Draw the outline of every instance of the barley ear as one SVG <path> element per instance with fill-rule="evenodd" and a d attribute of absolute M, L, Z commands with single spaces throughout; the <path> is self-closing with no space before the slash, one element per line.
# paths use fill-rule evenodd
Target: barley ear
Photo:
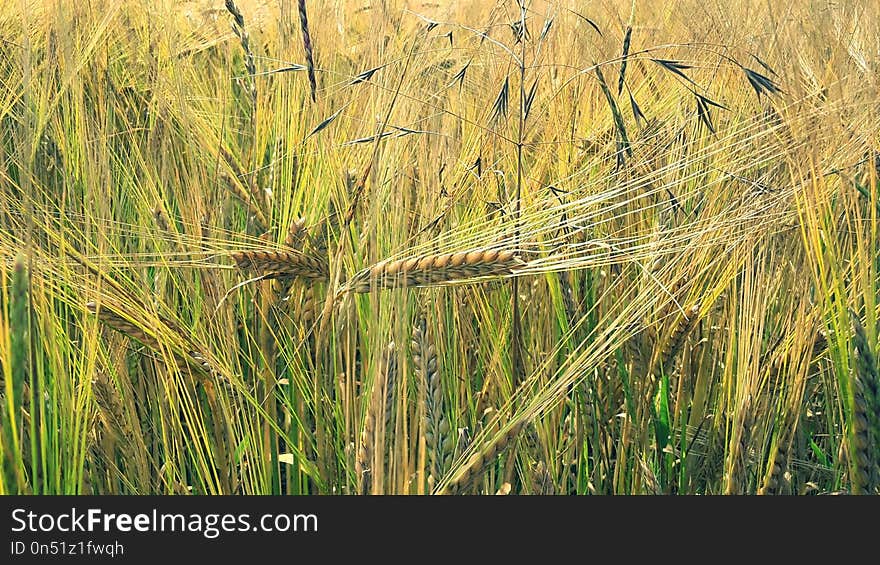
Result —
<path fill-rule="evenodd" d="M 510 446 L 519 435 L 524 426 L 524 422 L 517 422 L 510 427 L 470 457 L 462 468 L 449 482 L 445 487 L 441 488 L 438 494 L 454 494 L 459 493 L 473 484 L 484 470 L 506 449 Z"/>
<path fill-rule="evenodd" d="M 27 488 L 24 475 L 22 446 L 23 442 L 22 411 L 23 397 L 30 372 L 30 321 L 29 276 L 24 254 L 18 254 L 13 262 L 12 283 L 12 290 L 9 307 L 9 335 L 11 351 L 11 383 L 5 383 L 10 395 L 0 407 L 0 430 L 3 447 L 2 457 L 5 483 L 9 489 L 15 484 L 20 492 L 25 492 Z"/>
<path fill-rule="evenodd" d="M 880 381 L 878 377 L 877 363 L 869 343 L 865 330 L 857 316 L 853 314 L 853 352 L 855 359 L 851 382 L 853 398 L 851 469 L 851 487 L 854 494 L 873 494 L 880 486 L 880 395 Z"/>
<path fill-rule="evenodd" d="M 453 439 L 450 433 L 450 421 L 444 410 L 444 395 L 435 346 L 428 337 L 426 320 L 422 319 L 415 325 L 412 336 L 411 349 L 416 376 L 423 391 L 425 402 L 422 424 L 426 443 L 429 480 L 438 481 L 451 463 L 453 455 Z"/>

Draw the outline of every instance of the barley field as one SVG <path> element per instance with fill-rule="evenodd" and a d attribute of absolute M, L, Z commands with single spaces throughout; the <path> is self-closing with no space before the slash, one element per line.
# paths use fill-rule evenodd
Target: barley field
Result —
<path fill-rule="evenodd" d="M 877 366 L 880 301 L 880 6 L 875 0 L 564 1 L 528 0 L 68 1 L 0 0 L 0 412 L 3 494 L 880 494 L 880 380 Z"/>

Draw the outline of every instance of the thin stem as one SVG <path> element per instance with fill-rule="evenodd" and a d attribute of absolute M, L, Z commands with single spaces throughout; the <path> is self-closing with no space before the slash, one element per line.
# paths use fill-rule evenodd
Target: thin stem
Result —
<path fill-rule="evenodd" d="M 517 61 L 520 72 L 519 90 L 520 94 L 518 118 L 517 147 L 517 174 L 514 212 L 515 220 L 515 241 L 518 248 L 521 243 L 520 232 L 521 210 L 521 200 L 523 173 L 523 145 L 525 110 L 525 48 L 526 44 L 525 23 L 525 1 L 521 0 L 520 6 L 521 10 L 521 55 Z M 511 283 L 512 297 L 512 369 L 514 386 L 518 386 L 524 375 L 521 344 L 521 325 L 518 294 L 519 278 L 514 276 Z"/>

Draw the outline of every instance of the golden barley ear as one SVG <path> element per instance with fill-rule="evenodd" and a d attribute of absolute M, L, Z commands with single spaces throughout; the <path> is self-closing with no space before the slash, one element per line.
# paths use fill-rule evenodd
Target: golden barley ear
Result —
<path fill-rule="evenodd" d="M 239 269 L 252 271 L 267 278 L 300 278 L 310 281 L 327 281 L 329 276 L 329 268 L 324 258 L 295 252 L 268 250 L 244 251 L 232 253 L 232 258 Z"/>
<path fill-rule="evenodd" d="M 248 191 L 243 187 L 240 180 L 242 177 L 235 179 L 225 173 L 221 173 L 220 178 L 224 183 L 231 193 L 243 203 L 255 221 L 259 230 L 266 230 L 269 226 L 269 222 L 261 204 L 261 199 L 257 188 L 251 184 Z"/>
<path fill-rule="evenodd" d="M 139 326 L 131 322 L 124 316 L 119 313 L 116 308 L 106 304 L 99 305 L 94 302 L 88 302 L 85 306 L 88 311 L 96 316 L 105 325 L 135 340 L 151 349 L 155 350 L 159 350 L 159 342 L 155 337 L 147 333 Z"/>
<path fill-rule="evenodd" d="M 525 262 L 511 250 L 475 250 L 474 251 L 434 255 L 428 255 L 415 258 L 381 262 L 361 271 L 354 276 L 344 289 L 351 292 L 364 293 L 380 289 L 429 286 L 484 277 L 509 275 L 526 266 Z"/>
<path fill-rule="evenodd" d="M 506 449 L 510 446 L 519 435 L 526 423 L 518 422 L 512 425 L 504 432 L 471 456 L 465 464 L 447 484 L 436 493 L 439 494 L 458 494 L 473 484 L 482 472 L 489 465 Z"/>
<path fill-rule="evenodd" d="M 159 323 L 173 335 L 175 343 L 171 344 L 171 352 L 178 366 L 189 368 L 209 394 L 214 394 L 214 380 L 233 398 L 236 394 L 236 390 L 224 373 L 211 359 L 208 353 L 188 339 L 182 329 L 173 321 L 159 316 Z M 133 321 L 134 317 L 125 315 L 123 308 L 107 303 L 98 304 L 94 302 L 90 302 L 85 305 L 87 310 L 96 316 L 104 325 L 137 341 L 156 352 L 161 352 L 163 347 L 155 336 Z"/>
<path fill-rule="evenodd" d="M 103 371 L 97 371 L 92 382 L 92 387 L 96 403 L 99 408 L 101 416 L 107 428 L 113 432 L 119 440 L 126 438 L 129 432 L 125 418 L 121 399 L 116 387 Z"/>
<path fill-rule="evenodd" d="M 655 348 L 649 374 L 661 371 L 668 375 L 674 372 L 678 356 L 681 352 L 688 336 L 696 326 L 700 318 L 700 304 L 696 303 L 679 316 L 663 337 L 659 348 Z"/>

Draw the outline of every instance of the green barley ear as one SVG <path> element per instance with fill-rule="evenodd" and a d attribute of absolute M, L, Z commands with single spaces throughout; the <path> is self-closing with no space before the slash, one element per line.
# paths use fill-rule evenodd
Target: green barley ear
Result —
<path fill-rule="evenodd" d="M 20 253 L 15 260 L 13 271 L 11 308 L 10 317 L 10 332 L 12 361 L 11 365 L 12 371 L 11 377 L 12 383 L 12 405 L 15 409 L 13 415 L 17 414 L 22 402 L 23 385 L 27 381 L 29 365 L 28 361 L 29 327 L 29 287 L 28 276 L 25 257 Z"/>
<path fill-rule="evenodd" d="M 449 417 L 444 413 L 444 392 L 440 375 L 435 345 L 428 336 L 426 320 L 422 319 L 415 326 L 412 334 L 411 349 L 415 372 L 420 386 L 424 392 L 425 404 L 422 422 L 426 443 L 429 480 L 433 482 L 439 481 L 453 460 L 453 439 L 451 434 Z"/>
<path fill-rule="evenodd" d="M 869 343 L 865 330 L 857 316 L 853 314 L 853 350 L 855 362 L 852 374 L 853 406 L 853 442 L 852 493 L 871 494 L 880 486 L 880 470 L 877 465 L 880 458 L 880 383 L 876 361 Z"/>
<path fill-rule="evenodd" d="M 9 318 L 11 354 L 9 380 L 6 385 L 6 402 L 4 406 L 4 417 L 1 421 L 3 428 L 2 434 L 6 492 L 12 491 L 15 483 L 20 493 L 24 486 L 22 470 L 21 430 L 20 421 L 24 383 L 28 380 L 29 366 L 29 282 L 25 256 L 19 253 L 14 260 Z"/>

